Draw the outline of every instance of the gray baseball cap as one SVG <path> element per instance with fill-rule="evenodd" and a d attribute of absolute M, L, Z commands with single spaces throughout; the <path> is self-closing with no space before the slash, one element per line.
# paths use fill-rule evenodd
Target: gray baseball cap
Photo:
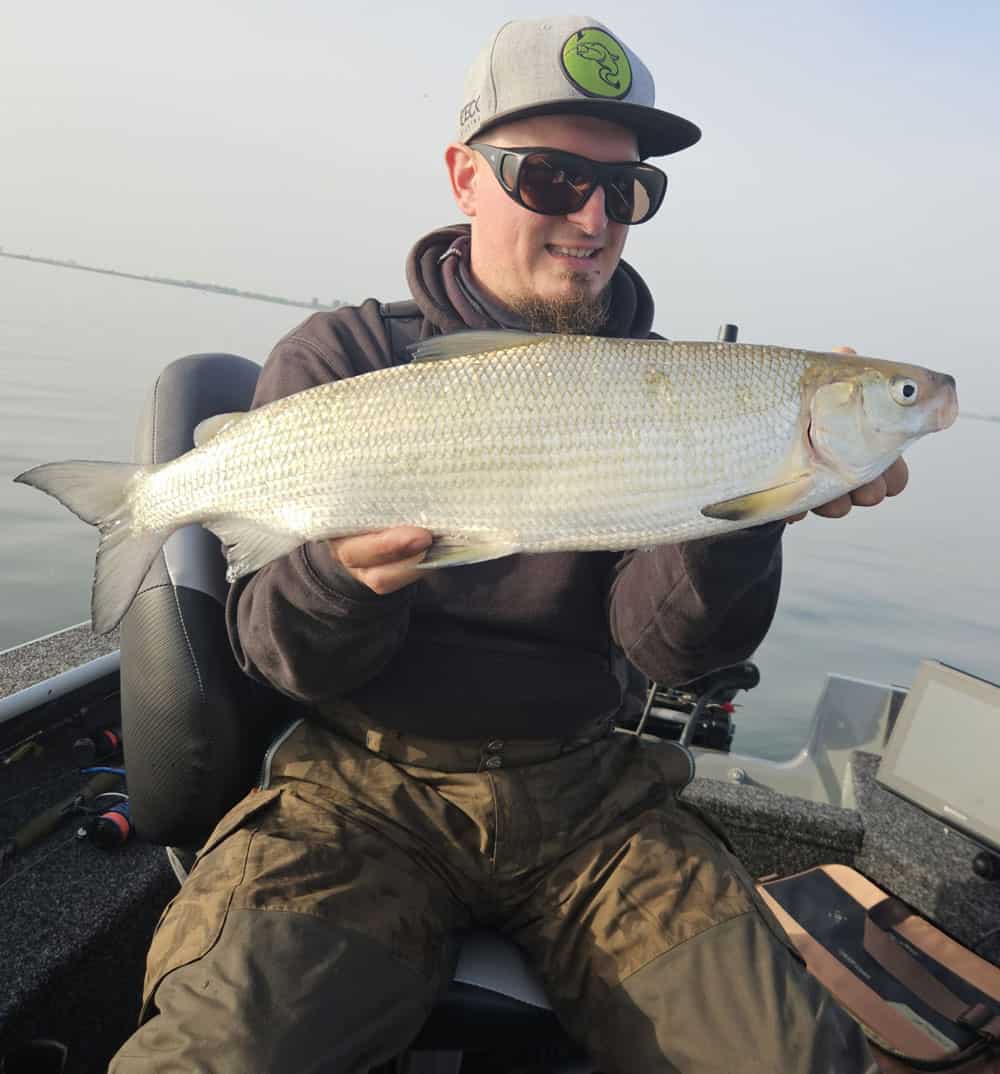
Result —
<path fill-rule="evenodd" d="M 584 16 L 555 16 L 507 22 L 496 32 L 468 71 L 459 123 L 459 141 L 468 143 L 488 128 L 505 121 L 549 114 L 576 114 L 592 116 L 614 122 L 637 133 L 640 158 L 670 154 L 696 143 L 702 134 L 699 128 L 688 120 L 654 107 L 655 89 L 652 75 L 637 55 L 598 20 Z"/>

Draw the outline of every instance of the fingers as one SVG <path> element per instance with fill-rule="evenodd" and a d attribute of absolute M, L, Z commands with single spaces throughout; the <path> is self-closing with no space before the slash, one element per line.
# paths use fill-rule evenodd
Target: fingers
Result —
<path fill-rule="evenodd" d="M 411 584 L 419 578 L 422 572 L 415 567 L 424 557 L 424 552 L 417 555 L 390 565 L 363 569 L 357 569 L 350 572 L 361 582 L 378 595 L 389 595 Z"/>
<path fill-rule="evenodd" d="M 880 503 L 886 498 L 898 495 L 908 484 L 908 466 L 902 458 L 898 458 L 885 472 L 874 480 L 844 495 L 813 509 L 813 513 L 825 518 L 842 518 L 850 512 L 853 506 L 871 507 Z M 789 517 L 786 521 L 795 522 L 807 517 L 804 512 Z"/>
<path fill-rule="evenodd" d="M 847 494 L 825 504 L 819 506 L 813 509 L 813 513 L 825 518 L 841 518 L 846 516 L 850 511 L 852 507 L 852 498 L 854 494 Z"/>
<path fill-rule="evenodd" d="M 334 540 L 329 542 L 334 553 L 346 569 L 365 569 L 393 563 L 425 551 L 432 541 L 432 534 L 427 530 L 410 526 L 402 526 Z"/>
<path fill-rule="evenodd" d="M 886 483 L 883 476 L 879 476 L 875 480 L 852 491 L 849 495 L 850 504 L 869 507 L 876 505 L 884 500 L 886 496 Z"/>
<path fill-rule="evenodd" d="M 882 476 L 886 484 L 886 496 L 891 497 L 897 495 L 904 490 L 908 482 L 909 473 L 907 464 L 901 456 L 888 468 Z"/>
<path fill-rule="evenodd" d="M 419 527 L 403 526 L 366 534 L 332 540 L 328 542 L 334 556 L 352 576 L 377 594 L 384 595 L 397 591 L 420 577 L 421 572 L 415 568 L 423 558 L 434 537 L 430 532 Z"/>
<path fill-rule="evenodd" d="M 858 506 L 875 506 L 886 498 L 898 495 L 906 486 L 908 482 L 908 466 L 902 458 L 897 458 L 885 472 L 873 481 L 854 490 L 849 497 L 851 503 Z"/>

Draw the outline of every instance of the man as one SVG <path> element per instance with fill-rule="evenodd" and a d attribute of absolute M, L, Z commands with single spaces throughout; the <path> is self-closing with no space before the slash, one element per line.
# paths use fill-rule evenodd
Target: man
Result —
<path fill-rule="evenodd" d="M 484 921 L 514 938 L 539 973 L 559 1017 L 606 1074 L 629 1072 L 859 1074 L 876 1070 L 860 1031 L 809 978 L 757 896 L 750 878 L 709 827 L 676 797 L 691 776 L 690 757 L 677 745 L 610 733 L 624 696 L 616 650 L 650 677 L 676 684 L 752 653 L 770 625 L 779 591 L 781 522 L 718 538 L 636 552 L 521 556 L 425 574 L 416 569 L 432 535 L 413 526 L 308 545 L 233 586 L 228 609 L 232 643 L 243 669 L 313 708 L 271 747 L 261 787 L 220 822 L 158 930 L 149 957 L 143 1025 L 112 1064 L 113 1071 L 364 1071 L 407 1047 L 451 974 L 456 930 Z M 653 302 L 639 275 L 620 259 L 629 228 L 657 210 L 665 180 L 642 159 L 683 149 L 700 136 L 693 124 L 653 107 L 653 81 L 638 57 L 594 19 L 561 17 L 507 23 L 470 70 L 457 140 L 445 154 L 455 200 L 471 224 L 429 234 L 411 252 L 406 272 L 416 308 L 387 310 L 374 301 L 310 318 L 275 347 L 258 384 L 256 406 L 320 383 L 404 362 L 407 343 L 460 329 L 528 328 L 646 338 L 652 329 Z M 906 484 L 901 464 L 852 500 L 874 503 Z M 824 509 L 835 516 L 850 509 L 850 496 Z"/>

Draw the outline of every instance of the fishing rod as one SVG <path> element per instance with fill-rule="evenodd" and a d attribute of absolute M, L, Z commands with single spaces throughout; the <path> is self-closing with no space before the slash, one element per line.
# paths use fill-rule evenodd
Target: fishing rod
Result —
<path fill-rule="evenodd" d="M 46 809 L 25 824 L 0 846 L 0 875 L 16 857 L 56 830 L 65 819 L 83 812 L 89 812 L 91 803 L 99 797 L 117 789 L 122 778 L 123 769 L 107 769 L 96 774 L 77 791 Z"/>
<path fill-rule="evenodd" d="M 34 731 L 0 749 L 0 765 L 9 766 L 43 751 L 42 741 L 56 732 L 75 724 L 87 731 L 87 718 L 94 712 L 98 712 L 112 700 L 119 696 L 119 691 L 115 690 L 79 707 L 66 716 Z M 93 729 L 73 743 L 73 754 L 81 767 L 110 755 L 121 748 L 121 733 L 117 725 Z"/>

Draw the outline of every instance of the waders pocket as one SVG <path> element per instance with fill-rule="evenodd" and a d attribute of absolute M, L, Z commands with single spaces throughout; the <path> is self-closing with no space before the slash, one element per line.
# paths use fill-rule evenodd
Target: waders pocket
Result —
<path fill-rule="evenodd" d="M 234 892 L 243 881 L 252 840 L 264 813 L 282 793 L 281 788 L 252 791 L 222 818 L 198 854 L 191 872 L 178 893 L 165 909 L 156 928 L 148 956 L 140 1022 L 149 1017 L 151 1000 L 158 984 L 167 973 L 201 958 L 212 948 L 221 933 Z"/>

